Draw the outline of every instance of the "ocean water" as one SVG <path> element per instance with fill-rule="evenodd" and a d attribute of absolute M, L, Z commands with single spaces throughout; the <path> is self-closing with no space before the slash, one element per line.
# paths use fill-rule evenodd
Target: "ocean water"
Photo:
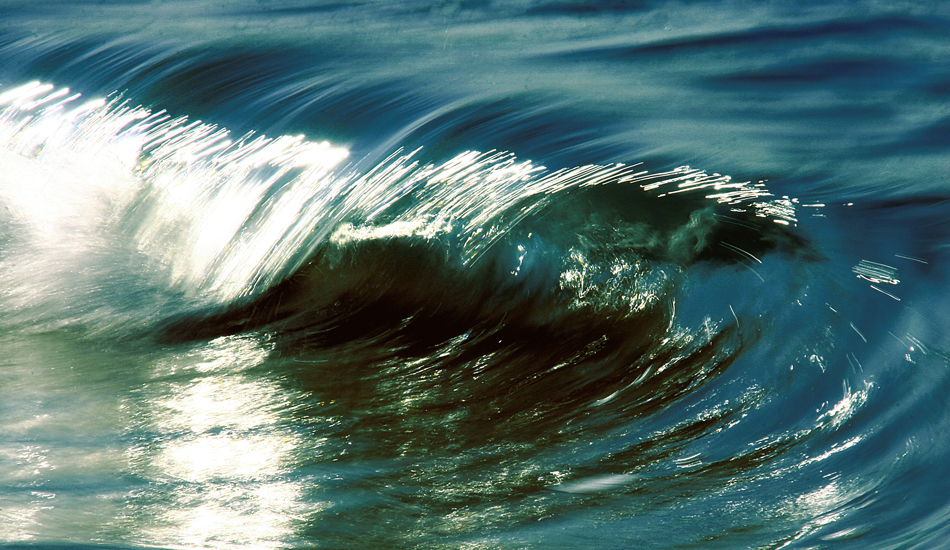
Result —
<path fill-rule="evenodd" d="M 561 0 L 402 2 L 290 0 L 0 2 L 0 548 L 323 548 L 334 549 L 778 548 L 950 549 L 950 7 L 941 2 L 788 2 Z"/>

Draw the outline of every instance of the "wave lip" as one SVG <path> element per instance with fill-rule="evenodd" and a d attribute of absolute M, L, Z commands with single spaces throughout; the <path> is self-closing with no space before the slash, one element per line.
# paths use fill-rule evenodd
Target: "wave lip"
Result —
<path fill-rule="evenodd" d="M 553 170 L 502 151 L 467 151 L 441 162 L 423 162 L 421 151 L 397 151 L 370 170 L 359 174 L 343 164 L 349 154 L 344 148 L 295 136 L 268 137 L 251 133 L 234 139 L 225 128 L 133 105 L 120 95 L 86 102 L 65 88 L 34 82 L 0 93 L 0 138 L 10 169 L 0 183 L 0 198 L 14 217 L 10 225 L 28 245 L 7 261 L 9 284 L 20 297 L 20 307 L 68 280 L 67 271 L 89 271 L 86 288 L 75 292 L 83 307 L 65 306 L 76 311 L 105 310 L 94 300 L 115 301 L 124 295 L 157 293 L 166 296 L 151 307 L 217 307 L 255 302 L 303 270 L 312 274 L 328 251 L 358 247 L 360 242 L 394 240 L 430 242 L 462 274 L 486 258 L 496 265 L 511 248 L 518 264 L 508 270 L 514 276 L 551 271 L 527 269 L 543 258 L 561 272 L 560 286 L 586 299 L 587 292 L 574 284 L 572 274 L 604 270 L 575 267 L 594 258 L 572 242 L 588 233 L 600 243 L 623 237 L 600 253 L 685 262 L 722 255 L 757 260 L 756 242 L 768 248 L 783 240 L 793 242 L 777 228 L 796 224 L 794 198 L 774 198 L 762 182 L 734 182 L 730 177 L 687 167 L 652 174 L 633 164 L 589 165 Z M 682 201 L 696 211 L 673 222 L 656 215 L 647 204 Z M 624 197 L 624 203 L 645 205 L 627 213 L 610 204 L 613 193 L 632 189 L 639 195 Z M 532 227 L 555 232 L 539 253 L 525 247 L 536 233 Z M 602 201 L 619 222 L 580 207 L 584 200 Z M 747 235 L 725 243 L 730 227 L 743 228 Z M 35 284 L 27 273 L 44 272 L 42 284 Z M 42 182 L 42 193 L 31 194 L 29 182 Z M 126 267 L 120 278 L 107 271 L 118 264 Z M 89 256 L 101 259 L 93 269 L 83 263 Z M 109 289 L 110 282 L 118 279 L 124 287 Z M 564 218 L 552 226 L 544 218 Z M 616 265 L 636 265 L 632 257 Z M 157 310 L 142 316 L 162 316 Z"/>

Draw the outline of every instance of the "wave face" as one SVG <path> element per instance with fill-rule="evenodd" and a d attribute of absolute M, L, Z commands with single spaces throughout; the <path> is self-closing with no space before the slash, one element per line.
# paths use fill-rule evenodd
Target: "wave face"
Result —
<path fill-rule="evenodd" d="M 555 2 L 333 3 L 235 2 L 6 4 L 0 38 L 0 546 L 119 548 L 941 548 L 950 535 L 946 396 L 949 386 L 947 301 L 946 94 L 950 75 L 941 55 L 950 42 L 946 9 L 827 3 L 752 7 L 719 2 Z"/>

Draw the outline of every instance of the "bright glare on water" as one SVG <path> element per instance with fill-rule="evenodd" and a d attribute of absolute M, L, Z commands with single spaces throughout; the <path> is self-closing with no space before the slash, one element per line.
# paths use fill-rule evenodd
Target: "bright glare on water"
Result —
<path fill-rule="evenodd" d="M 374 2 L 235 1 L 6 3 L 0 9 L 0 548 L 771 548 L 945 549 L 950 538 L 948 267 L 950 135 L 950 12 L 940 3 L 530 1 Z"/>

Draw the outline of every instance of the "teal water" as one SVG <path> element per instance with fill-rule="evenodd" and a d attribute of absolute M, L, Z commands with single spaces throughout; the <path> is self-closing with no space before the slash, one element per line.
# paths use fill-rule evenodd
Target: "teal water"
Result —
<path fill-rule="evenodd" d="M 0 2 L 0 547 L 17 548 L 945 548 L 950 534 L 947 316 L 950 13 L 939 3 L 525 2 Z"/>

